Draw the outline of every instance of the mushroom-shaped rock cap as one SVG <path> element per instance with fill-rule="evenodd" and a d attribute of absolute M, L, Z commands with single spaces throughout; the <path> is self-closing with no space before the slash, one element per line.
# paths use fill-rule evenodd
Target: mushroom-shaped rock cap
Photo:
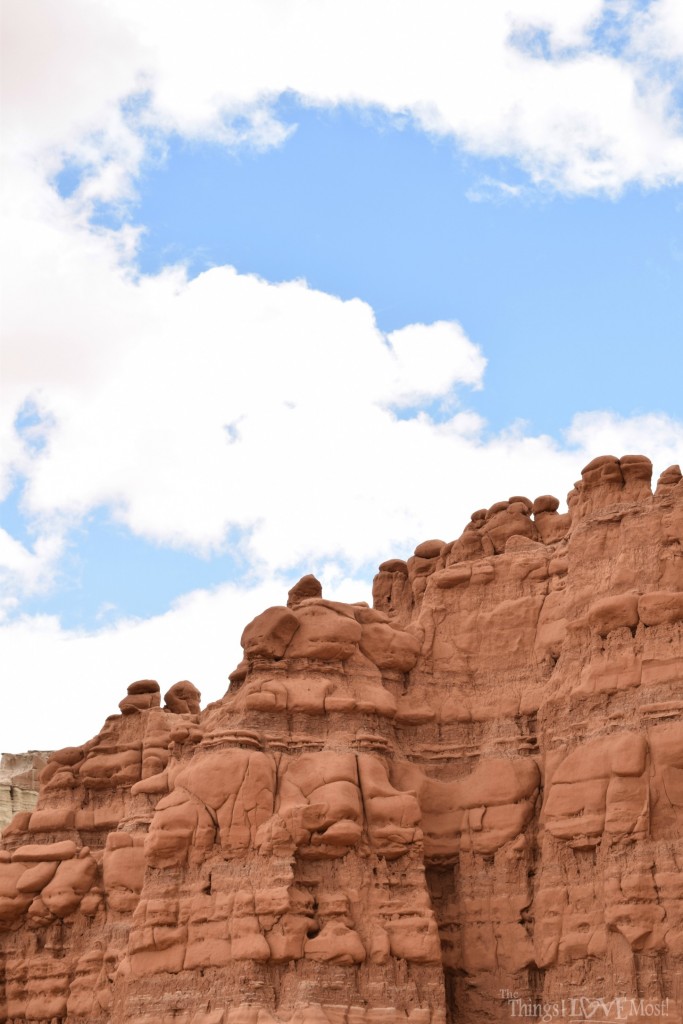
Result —
<path fill-rule="evenodd" d="M 128 686 L 127 691 L 128 695 L 134 695 L 150 693 L 160 693 L 160 687 L 158 682 L 154 680 L 145 679 L 134 682 Z"/>
<path fill-rule="evenodd" d="M 155 680 L 138 680 L 127 687 L 127 695 L 119 704 L 120 711 L 125 715 L 134 714 L 160 705 L 160 686 Z"/>
<path fill-rule="evenodd" d="M 396 572 L 406 576 L 408 575 L 408 568 L 406 562 L 403 560 L 394 558 L 385 561 L 380 564 L 378 568 L 378 572 L 385 572 L 392 573 Z"/>
<path fill-rule="evenodd" d="M 625 484 L 628 485 L 634 483 L 645 483 L 647 486 L 644 493 L 648 492 L 653 470 L 652 462 L 647 456 L 639 455 L 623 455 L 620 460 L 620 465 Z"/>
<path fill-rule="evenodd" d="M 528 497 L 524 496 L 515 495 L 508 498 L 510 505 L 520 503 L 526 506 L 530 511 L 532 507 L 532 502 Z"/>
<path fill-rule="evenodd" d="M 288 592 L 287 608 L 292 608 L 296 607 L 304 600 L 311 598 L 318 598 L 322 597 L 322 586 L 319 580 L 312 574 L 307 574 L 300 579 Z"/>
<path fill-rule="evenodd" d="M 622 468 L 625 466 L 640 466 L 644 473 L 648 467 L 652 467 L 652 463 L 648 456 L 640 454 L 625 454 L 627 455 L 622 455 L 619 461 Z"/>
<path fill-rule="evenodd" d="M 164 694 L 165 707 L 172 712 L 178 714 L 188 713 L 193 714 L 198 714 L 200 710 L 201 693 L 189 680 L 184 680 L 176 683 Z"/>
<path fill-rule="evenodd" d="M 559 507 L 560 502 L 555 496 L 549 495 L 541 495 L 534 500 L 532 508 L 532 511 L 534 515 L 547 512 L 556 512 Z"/>
<path fill-rule="evenodd" d="M 614 466 L 618 467 L 619 461 L 614 455 L 603 455 L 595 458 L 583 467 L 581 473 L 582 477 L 592 473 L 599 469 L 603 469 L 609 472 Z"/>
<path fill-rule="evenodd" d="M 429 559 L 438 557 L 445 542 L 438 539 L 432 539 L 421 542 L 416 548 L 414 552 L 415 557 Z"/>
<path fill-rule="evenodd" d="M 529 517 L 531 510 L 531 504 L 524 501 L 520 500 L 518 501 L 510 501 L 507 512 L 511 514 L 521 514 Z"/>

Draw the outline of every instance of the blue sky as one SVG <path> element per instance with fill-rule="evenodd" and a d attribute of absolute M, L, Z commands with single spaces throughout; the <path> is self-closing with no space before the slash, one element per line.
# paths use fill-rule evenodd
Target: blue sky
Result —
<path fill-rule="evenodd" d="M 472 510 L 517 492 L 566 494 L 587 459 L 609 451 L 650 453 L 658 472 L 681 457 L 680 371 L 683 336 L 683 130 L 680 117 L 683 17 L 673 0 L 646 3 L 494 4 L 487 17 L 440 4 L 348 6 L 343 20 L 335 5 L 235 5 L 225 12 L 211 5 L 191 24 L 181 4 L 169 3 L 163 20 L 125 0 L 116 8 L 67 0 L 58 22 L 40 0 L 10 10 L 15 61 L 10 68 L 4 145 L 10 170 L 4 279 L 6 378 L 0 548 L 5 594 L 0 632 L 25 688 L 40 694 L 45 673 L 82 693 L 84 740 L 133 678 L 152 674 L 167 686 L 186 673 L 214 700 L 238 656 L 242 625 L 307 570 L 320 574 L 330 597 L 365 599 L 374 568 L 385 556 L 406 556 L 425 536 L 457 537 Z M 53 713 L 32 733 L 0 734 L 2 750 L 76 742 Z M 52 43 L 40 51 L 29 26 L 39 16 Z"/>
<path fill-rule="evenodd" d="M 169 138 L 162 155 L 143 168 L 130 208 L 101 206 L 94 221 L 115 226 L 124 219 L 144 229 L 136 263 L 141 273 L 156 273 L 169 263 L 184 261 L 191 276 L 224 262 L 273 282 L 304 278 L 312 287 L 346 298 L 361 297 L 373 307 L 379 328 L 388 332 L 409 323 L 456 319 L 484 347 L 489 363 L 485 390 L 468 401 L 496 431 L 521 418 L 534 430 L 559 436 L 577 409 L 607 408 L 626 416 L 646 410 L 680 411 L 679 382 L 663 369 L 681 342 L 683 316 L 683 194 L 679 186 L 646 191 L 634 183 L 618 197 L 562 195 L 548 189 L 532 189 L 522 171 L 509 160 L 488 160 L 464 155 L 450 139 L 435 139 L 408 123 L 354 107 L 323 111 L 306 108 L 290 97 L 278 104 L 277 115 L 296 129 L 282 147 L 261 151 Z M 81 177 L 71 167 L 56 179 L 63 195 L 73 192 Z M 524 191 L 506 196 L 490 182 L 504 182 Z"/>

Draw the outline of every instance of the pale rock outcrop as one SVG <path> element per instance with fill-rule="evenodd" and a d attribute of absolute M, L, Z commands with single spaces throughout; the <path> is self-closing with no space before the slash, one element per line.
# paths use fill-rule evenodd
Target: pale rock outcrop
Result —
<path fill-rule="evenodd" d="M 40 774 L 51 752 L 39 751 L 32 751 L 19 754 L 3 753 L 0 757 L 0 831 L 9 823 L 17 812 L 33 810 L 38 798 L 39 782 Z"/>

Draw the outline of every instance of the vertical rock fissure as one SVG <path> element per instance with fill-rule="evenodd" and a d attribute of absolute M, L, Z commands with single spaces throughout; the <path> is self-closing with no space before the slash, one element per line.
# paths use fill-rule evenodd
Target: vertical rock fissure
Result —
<path fill-rule="evenodd" d="M 456 894 L 457 886 L 457 865 L 428 865 L 425 872 L 427 887 L 439 931 L 446 1003 L 446 1024 L 455 1024 L 458 1019 L 456 973 L 457 969 L 458 951 L 456 942 L 455 927 L 457 919 Z"/>

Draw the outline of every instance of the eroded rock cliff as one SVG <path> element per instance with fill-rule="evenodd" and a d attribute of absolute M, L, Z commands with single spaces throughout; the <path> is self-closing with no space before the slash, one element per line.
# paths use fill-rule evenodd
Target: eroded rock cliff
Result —
<path fill-rule="evenodd" d="M 652 494 L 650 462 L 642 456 L 594 459 L 568 497 L 569 513 L 559 515 L 557 498 L 514 496 L 475 513 L 457 541 L 424 541 L 410 559 L 384 562 L 374 582 L 374 607 L 326 601 L 312 576 L 290 590 L 288 605 L 269 609 L 245 627 L 244 656 L 225 697 L 200 712 L 198 691 L 187 681 L 170 688 L 162 708 L 157 683 L 139 680 L 94 740 L 54 753 L 43 773 L 38 808 L 18 814 L 4 833 L 0 853 L 0 944 L 5 954 L 0 1016 L 10 1021 L 183 1024 L 469 1024 L 528 1016 L 543 1002 L 568 1018 L 680 1020 L 683 1004 L 683 486 L 677 466 L 665 471 Z"/>

